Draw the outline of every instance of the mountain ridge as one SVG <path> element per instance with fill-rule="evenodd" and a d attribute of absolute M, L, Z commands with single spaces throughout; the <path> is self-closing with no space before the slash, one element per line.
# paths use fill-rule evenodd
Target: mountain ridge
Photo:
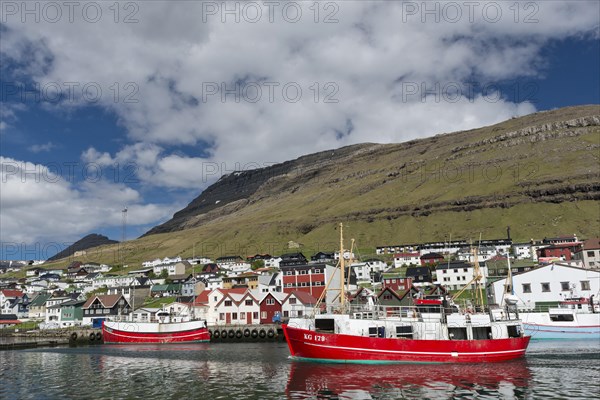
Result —
<path fill-rule="evenodd" d="M 170 219 L 150 230 L 140 238 L 117 245 L 102 246 L 87 255 L 88 259 L 99 262 L 133 264 L 167 255 L 215 257 L 236 254 L 244 256 L 260 253 L 281 254 L 289 251 L 288 243 L 298 244 L 303 252 L 331 251 L 338 247 L 335 231 L 340 221 L 346 223 L 349 237 L 354 237 L 361 252 L 373 254 L 375 246 L 454 239 L 467 239 L 505 237 L 506 227 L 510 226 L 513 240 L 522 241 L 569 232 L 582 237 L 596 237 L 600 227 L 600 105 L 587 105 L 540 112 L 485 127 L 391 144 L 364 143 L 311 154 L 261 169 L 235 172 L 221 177 Z"/>
<path fill-rule="evenodd" d="M 419 147 L 418 153 L 421 157 L 429 151 L 429 147 L 451 139 L 468 139 L 467 135 L 486 129 L 498 130 L 510 120 L 488 127 L 438 135 L 397 144 L 382 144 L 364 143 L 307 155 L 282 163 L 256 170 L 235 172 L 222 177 L 198 196 L 186 207 L 176 213 L 172 219 L 150 230 L 144 236 L 192 228 L 217 218 L 237 212 L 251 202 L 257 191 L 295 170 L 301 181 L 290 190 L 299 189 L 299 185 L 317 176 L 320 169 L 342 161 L 349 157 L 354 158 L 366 153 L 375 156 L 391 152 L 405 151 Z M 594 172 L 573 174 L 567 178 L 572 182 L 587 182 L 565 185 L 563 181 L 554 179 L 554 186 L 550 186 L 552 179 L 533 182 L 525 180 L 519 182 L 513 194 L 500 194 L 472 196 L 440 202 L 431 201 L 422 205 L 407 205 L 396 207 L 370 208 L 367 213 L 355 212 L 348 213 L 345 217 L 379 214 L 386 211 L 394 216 L 409 214 L 426 216 L 435 210 L 466 211 L 488 207 L 500 207 L 507 208 L 517 203 L 516 197 L 527 198 L 532 202 L 550 202 L 557 203 L 576 200 L 598 200 L 600 189 L 598 184 L 593 183 Z M 512 120 L 530 120 L 526 126 L 476 141 L 452 147 L 442 162 L 447 163 L 488 151 L 492 148 L 505 148 L 565 138 L 574 138 L 583 134 L 582 128 L 600 126 L 600 117 L 597 106 L 583 106 L 538 113 Z M 401 164 L 388 172 L 387 177 L 376 184 L 386 184 L 400 177 L 405 178 L 417 170 L 422 174 L 435 172 L 435 168 L 428 167 L 423 160 L 417 158 Z M 490 160 L 480 162 L 471 159 L 467 168 L 448 172 L 448 166 L 438 172 L 438 180 L 452 179 L 451 174 L 473 174 L 475 168 L 482 168 L 481 172 L 491 179 L 500 167 L 488 168 Z M 531 175 L 538 172 L 536 164 L 511 165 L 515 174 Z M 564 115 L 576 110 L 586 110 L 588 114 L 564 120 Z M 327 184 L 334 184 L 351 176 L 330 179 Z M 375 171 L 363 171 L 354 176 L 360 178 L 371 174 Z M 547 186 L 535 188 L 541 183 Z M 369 192 L 368 186 L 361 192 Z M 503 160 L 495 159 L 496 165 Z M 563 120 L 555 114 L 562 114 Z M 313 163 L 320 160 L 320 164 Z"/>

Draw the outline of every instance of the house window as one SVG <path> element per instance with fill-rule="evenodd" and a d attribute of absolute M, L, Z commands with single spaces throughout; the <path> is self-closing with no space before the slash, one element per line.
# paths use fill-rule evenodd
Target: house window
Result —
<path fill-rule="evenodd" d="M 548 282 L 544 283 L 541 283 L 542 291 L 543 292 L 550 292 L 550 283 L 546 283 Z"/>
<path fill-rule="evenodd" d="M 226 319 L 225 318 L 225 314 L 224 313 L 220 313 L 219 315 L 219 319 L 222 320 Z"/>
<path fill-rule="evenodd" d="M 237 317 L 237 313 L 232 313 L 232 320 L 236 320 L 238 319 Z"/>
<path fill-rule="evenodd" d="M 226 300 L 224 305 L 227 307 L 232 306 L 232 301 L 230 300 Z"/>
<path fill-rule="evenodd" d="M 254 303 L 253 302 L 251 299 L 247 299 L 249 300 L 245 300 L 245 305 L 250 306 Z"/>
<path fill-rule="evenodd" d="M 467 268 L 463 268 L 464 273 L 465 272 L 468 272 L 468 269 Z"/>
<path fill-rule="evenodd" d="M 384 300 L 390 300 L 392 299 L 392 295 L 390 294 L 386 294 L 382 297 L 384 297 Z"/>
<path fill-rule="evenodd" d="M 269 305 L 274 305 L 274 303 L 275 303 L 273 298 L 269 298 L 266 300 L 266 304 Z"/>
<path fill-rule="evenodd" d="M 214 296 L 214 301 L 217 302 L 218 300 L 217 296 Z"/>
<path fill-rule="evenodd" d="M 581 289 L 582 290 L 590 290 L 590 281 L 580 281 Z"/>
<path fill-rule="evenodd" d="M 284 311 L 283 313 L 283 317 L 286 318 L 290 317 L 289 316 L 289 311 Z"/>
<path fill-rule="evenodd" d="M 529 283 L 525 283 L 523 284 L 522 285 L 523 289 L 523 293 L 531 293 L 531 284 Z"/>
<path fill-rule="evenodd" d="M 240 320 L 245 320 L 246 318 L 246 314 L 245 312 L 241 312 L 240 315 Z"/>
<path fill-rule="evenodd" d="M 289 300 L 289 304 L 296 304 L 296 298 L 290 298 Z"/>
<path fill-rule="evenodd" d="M 298 317 L 302 317 L 303 316 L 303 312 L 302 310 L 298 310 L 297 315 Z"/>
<path fill-rule="evenodd" d="M 566 282 L 561 282 L 561 290 L 564 291 L 569 291 L 570 287 L 570 285 L 568 281 Z"/>
<path fill-rule="evenodd" d="M 253 312 L 253 318 L 254 320 L 258 319 L 258 312 Z"/>
<path fill-rule="evenodd" d="M 454 273 L 458 273 L 458 269 L 454 269 Z"/>
<path fill-rule="evenodd" d="M 587 256 L 590 257 L 594 257 L 594 251 L 587 251 Z"/>
<path fill-rule="evenodd" d="M 267 313 L 266 311 L 262 311 L 261 314 L 261 319 L 266 319 L 267 317 Z"/>

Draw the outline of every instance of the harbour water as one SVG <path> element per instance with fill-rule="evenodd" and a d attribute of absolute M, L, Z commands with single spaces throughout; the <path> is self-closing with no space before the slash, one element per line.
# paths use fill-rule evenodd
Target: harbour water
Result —
<path fill-rule="evenodd" d="M 525 359 L 505 363 L 461 365 L 347 365 L 290 361 L 286 343 L 222 343 L 154 346 L 118 345 L 104 345 L 0 351 L 0 399 L 149 399 L 172 398 L 241 399 L 468 399 L 537 399 L 542 398 L 571 399 L 587 399 L 600 398 L 600 339 L 596 341 L 532 341 Z"/>

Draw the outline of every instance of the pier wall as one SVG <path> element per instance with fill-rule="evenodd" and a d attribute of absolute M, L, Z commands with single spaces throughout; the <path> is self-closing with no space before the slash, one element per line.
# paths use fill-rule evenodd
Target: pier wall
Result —
<path fill-rule="evenodd" d="M 281 325 L 273 324 L 264 324 L 262 325 L 220 325 L 208 326 L 209 333 L 211 338 L 211 342 L 245 342 L 276 341 L 283 341 L 284 339 L 283 331 Z"/>

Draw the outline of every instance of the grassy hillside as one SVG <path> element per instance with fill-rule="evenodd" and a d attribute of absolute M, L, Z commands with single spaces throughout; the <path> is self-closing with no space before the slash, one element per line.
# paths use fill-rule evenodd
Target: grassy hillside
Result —
<path fill-rule="evenodd" d="M 308 254 L 321 250 L 330 251 L 337 247 L 336 225 L 340 222 L 347 224 L 347 238 L 355 237 L 360 253 L 367 256 L 378 245 L 446 239 L 450 235 L 455 239 L 497 238 L 506 236 L 506 227 L 510 226 L 513 239 L 518 241 L 561 234 L 577 234 L 583 237 L 597 236 L 600 228 L 600 106 L 581 106 L 539 113 L 479 129 L 442 135 L 400 144 L 363 144 L 294 160 L 293 168 L 275 173 L 245 198 L 236 198 L 220 207 L 213 207 L 207 212 L 191 211 L 169 225 L 170 232 L 150 235 L 118 245 L 103 246 L 89 251 L 84 258 L 91 261 L 137 265 L 142 261 L 161 256 L 180 256 L 203 255 L 215 257 L 228 254 L 250 255 L 261 252 L 276 253 L 288 252 L 287 241 L 302 243 L 300 250 Z M 218 181 L 211 190 L 218 194 Z"/>

